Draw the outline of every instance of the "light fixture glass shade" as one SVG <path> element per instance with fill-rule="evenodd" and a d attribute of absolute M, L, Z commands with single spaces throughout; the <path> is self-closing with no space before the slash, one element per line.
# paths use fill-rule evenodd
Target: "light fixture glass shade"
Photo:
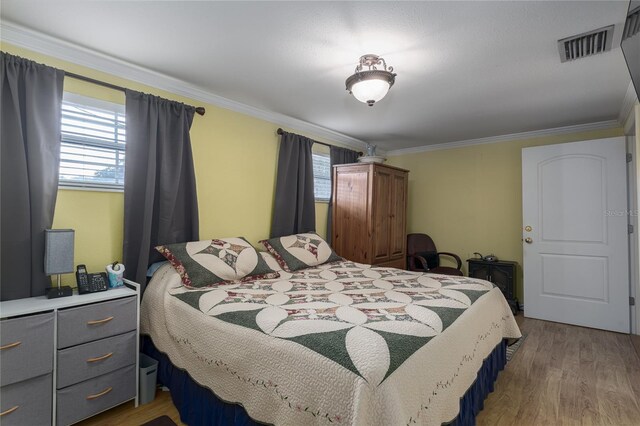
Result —
<path fill-rule="evenodd" d="M 370 54 L 362 56 L 354 74 L 347 78 L 346 83 L 346 89 L 358 100 L 371 106 L 385 97 L 390 88 L 394 84 L 396 75 L 393 71 L 393 67 L 387 67 L 385 60 L 377 55 Z"/>
<path fill-rule="evenodd" d="M 390 86 L 387 81 L 375 79 L 365 80 L 357 82 L 352 86 L 351 91 L 354 97 L 358 100 L 364 103 L 372 104 L 384 98 L 389 90 Z"/>

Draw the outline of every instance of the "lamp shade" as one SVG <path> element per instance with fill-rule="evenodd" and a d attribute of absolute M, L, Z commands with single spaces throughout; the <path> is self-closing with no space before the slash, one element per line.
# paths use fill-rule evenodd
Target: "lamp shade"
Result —
<path fill-rule="evenodd" d="M 51 275 L 69 273 L 74 272 L 74 241 L 75 231 L 71 229 L 47 229 L 45 232 L 45 244 L 44 269 L 46 275 Z"/>

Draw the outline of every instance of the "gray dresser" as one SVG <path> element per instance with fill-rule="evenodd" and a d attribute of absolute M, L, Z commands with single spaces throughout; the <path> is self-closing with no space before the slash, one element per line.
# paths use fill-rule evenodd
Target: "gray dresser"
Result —
<path fill-rule="evenodd" d="M 57 424 L 62 425 L 72 424 L 122 403 L 131 400 L 138 404 L 139 301 L 139 285 L 126 280 L 127 287 L 102 292 L 48 300 L 44 296 L 10 301 L 0 303 L 0 422 L 4 426 L 18 425 L 33 426 Z"/>

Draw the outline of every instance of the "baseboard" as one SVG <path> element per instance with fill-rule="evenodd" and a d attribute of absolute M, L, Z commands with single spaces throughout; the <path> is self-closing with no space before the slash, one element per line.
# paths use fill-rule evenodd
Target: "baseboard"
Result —
<path fill-rule="evenodd" d="M 632 344 L 634 347 L 639 358 L 640 358 L 640 335 L 631 334 L 630 337 Z"/>

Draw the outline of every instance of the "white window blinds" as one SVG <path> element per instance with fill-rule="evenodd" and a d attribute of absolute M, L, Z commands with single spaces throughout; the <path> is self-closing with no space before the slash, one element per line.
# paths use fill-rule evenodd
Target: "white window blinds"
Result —
<path fill-rule="evenodd" d="M 324 154 L 312 153 L 313 163 L 314 189 L 315 201 L 329 201 L 331 194 L 331 174 L 330 159 L 328 155 Z"/>
<path fill-rule="evenodd" d="M 110 189 L 124 189 L 125 145 L 126 139 L 124 106 L 117 104 L 71 94 L 65 93 L 62 106 L 61 131 L 62 137 L 59 185 L 63 187 L 76 187 Z"/>

